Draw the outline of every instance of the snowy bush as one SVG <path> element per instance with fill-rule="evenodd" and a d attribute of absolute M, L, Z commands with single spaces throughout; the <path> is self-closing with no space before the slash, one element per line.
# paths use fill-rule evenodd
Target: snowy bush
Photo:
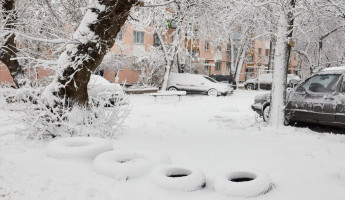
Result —
<path fill-rule="evenodd" d="M 137 83 L 136 87 L 140 88 L 149 87 L 156 87 L 160 85 L 162 80 L 161 80 L 164 74 L 164 56 L 161 51 L 157 48 L 151 48 L 149 53 L 148 53 L 144 56 L 143 56 L 136 58 L 132 64 L 131 68 L 135 70 L 140 70 L 141 72 L 139 79 Z"/>
<path fill-rule="evenodd" d="M 91 97 L 90 99 L 88 107 L 72 106 L 63 104 L 53 107 L 48 106 L 40 94 L 43 89 L 39 88 L 23 88 L 19 89 L 5 88 L 1 88 L 0 104 L 2 109 L 7 109 L 20 111 L 23 114 L 19 120 L 25 124 L 25 129 L 20 130 L 20 134 L 26 138 L 37 140 L 38 139 L 47 139 L 60 136 L 64 137 L 73 136 L 91 136 L 108 138 L 112 138 L 116 137 L 117 131 L 121 126 L 123 121 L 130 111 L 130 105 L 127 98 L 124 94 L 117 95 L 116 100 L 111 102 L 108 99 L 102 98 L 104 95 L 96 99 Z"/>

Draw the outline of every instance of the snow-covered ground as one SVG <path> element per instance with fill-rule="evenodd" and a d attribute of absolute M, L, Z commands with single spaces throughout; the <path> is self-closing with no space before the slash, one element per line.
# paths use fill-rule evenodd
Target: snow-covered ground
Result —
<path fill-rule="evenodd" d="M 156 103 L 153 97 L 146 95 L 130 95 L 133 109 L 125 122 L 125 127 L 120 137 L 113 141 L 113 149 L 118 150 L 153 150 L 157 152 L 163 152 L 170 156 L 171 162 L 176 165 L 194 166 L 201 169 L 206 177 L 206 188 L 192 192 L 181 192 L 158 188 L 152 181 L 149 175 L 124 181 L 96 174 L 92 169 L 92 160 L 68 160 L 51 158 L 46 155 L 48 142 L 33 142 L 20 140 L 13 133 L 19 125 L 15 120 L 16 113 L 1 110 L 0 117 L 0 199 L 27 200 L 92 200 L 177 200 L 241 199 L 231 197 L 215 192 L 214 187 L 214 181 L 218 174 L 225 171 L 250 169 L 266 172 L 272 180 L 273 189 L 269 192 L 253 199 L 290 200 L 323 200 L 327 199 L 338 200 L 345 200 L 345 179 L 340 178 L 340 170 L 345 164 L 345 135 L 336 135 L 329 133 L 316 133 L 306 128 L 284 127 L 278 130 L 266 127 L 264 123 L 256 119 L 255 114 L 250 107 L 253 102 L 253 97 L 261 92 L 240 90 L 228 97 L 186 96 L 179 102 L 177 97 L 158 97 Z"/>

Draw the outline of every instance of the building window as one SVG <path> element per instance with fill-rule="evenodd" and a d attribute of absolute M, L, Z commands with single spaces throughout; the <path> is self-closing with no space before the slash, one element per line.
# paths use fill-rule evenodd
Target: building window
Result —
<path fill-rule="evenodd" d="M 207 50 L 208 51 L 210 46 L 209 41 L 205 41 L 205 50 Z"/>
<path fill-rule="evenodd" d="M 227 49 L 225 50 L 230 51 L 231 51 L 231 44 L 229 42 L 227 45 Z"/>
<path fill-rule="evenodd" d="M 122 31 L 120 30 L 117 35 L 115 39 L 117 41 L 122 41 Z"/>
<path fill-rule="evenodd" d="M 247 58 L 247 62 L 248 62 L 252 63 L 253 61 L 253 55 L 248 55 Z"/>
<path fill-rule="evenodd" d="M 198 53 L 198 50 L 194 49 L 190 50 L 188 50 L 190 56 L 194 58 L 196 58 Z"/>
<path fill-rule="evenodd" d="M 217 45 L 216 48 L 217 51 L 221 51 L 221 45 Z"/>
<path fill-rule="evenodd" d="M 231 71 L 231 62 L 227 62 L 226 66 L 227 64 L 227 70 L 230 71 Z"/>
<path fill-rule="evenodd" d="M 205 61 L 204 68 L 204 70 L 208 70 L 209 65 L 209 61 Z"/>
<path fill-rule="evenodd" d="M 250 48 L 254 48 L 255 46 L 255 41 L 254 40 L 250 42 L 249 41 L 249 46 Z"/>
<path fill-rule="evenodd" d="M 262 51 L 262 49 L 260 48 L 258 48 L 258 54 L 261 55 Z"/>
<path fill-rule="evenodd" d="M 266 49 L 265 52 L 265 56 L 269 56 L 269 49 Z"/>
<path fill-rule="evenodd" d="M 156 46 L 160 46 L 160 41 L 158 35 L 155 33 L 153 37 L 153 46 L 158 47 Z"/>
<path fill-rule="evenodd" d="M 137 31 L 133 31 L 134 44 L 144 44 L 144 32 Z"/>
<path fill-rule="evenodd" d="M 227 54 L 227 58 L 230 59 L 231 59 L 231 51 L 227 51 L 226 54 Z"/>
<path fill-rule="evenodd" d="M 220 71 L 221 66 L 221 62 L 217 61 L 215 64 L 215 71 Z"/>

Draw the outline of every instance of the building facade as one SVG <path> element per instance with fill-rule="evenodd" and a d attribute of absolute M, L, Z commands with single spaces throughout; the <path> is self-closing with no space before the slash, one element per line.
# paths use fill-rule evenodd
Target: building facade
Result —
<path fill-rule="evenodd" d="M 130 84 L 134 84 L 139 80 L 141 73 L 140 69 L 134 69 L 131 65 L 131 57 L 140 57 L 144 56 L 154 47 L 159 48 L 159 41 L 151 28 L 145 29 L 133 26 L 132 24 L 127 24 L 118 35 L 116 39 L 116 43 L 110 51 L 113 55 L 120 55 L 128 58 L 126 63 L 125 61 L 120 68 L 118 63 L 107 63 L 105 69 L 99 73 L 112 82 L 116 82 Z M 229 44 L 217 44 L 212 41 L 212 38 L 203 38 L 201 36 L 191 39 L 186 39 L 180 44 L 190 53 L 186 57 L 184 64 L 189 66 L 187 72 L 208 75 L 227 75 L 235 73 L 235 69 L 231 65 L 230 57 L 231 53 L 231 48 Z M 256 39 L 249 45 L 240 76 L 240 83 L 250 78 L 255 78 L 261 73 L 270 73 L 269 64 L 270 46 L 269 41 Z M 32 79 L 39 78 L 42 85 L 49 81 L 42 79 L 49 79 L 54 73 L 39 69 L 35 72 L 35 76 L 30 76 Z M 14 83 L 6 66 L 0 65 L 0 83 Z M 296 73 L 295 70 L 297 67 L 297 54 L 293 52 L 290 61 L 290 73 Z M 171 35 L 175 30 L 173 27 L 168 30 L 167 35 L 163 40 L 167 43 L 172 41 Z M 234 34 L 234 39 L 240 38 L 240 34 Z"/>

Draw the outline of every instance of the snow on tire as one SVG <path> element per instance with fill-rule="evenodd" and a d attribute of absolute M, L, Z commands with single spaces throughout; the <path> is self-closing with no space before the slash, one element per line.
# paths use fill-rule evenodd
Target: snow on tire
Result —
<path fill-rule="evenodd" d="M 151 175 L 151 179 L 155 185 L 162 188 L 171 190 L 187 192 L 191 192 L 206 187 L 206 181 L 204 173 L 200 169 L 192 167 L 188 167 L 172 165 L 162 165 L 157 167 L 152 171 Z"/>
<path fill-rule="evenodd" d="M 96 157 L 93 163 L 93 168 L 96 173 L 100 174 L 114 178 L 118 180 L 127 180 L 131 178 L 134 178 L 143 176 L 153 169 L 153 167 L 159 164 L 166 164 L 170 163 L 170 158 L 166 154 L 157 152 L 149 151 L 127 151 L 121 150 L 123 151 L 113 151 L 105 152 Z"/>
<path fill-rule="evenodd" d="M 97 155 L 106 151 L 109 151 L 113 149 L 111 142 L 105 139 L 93 137 L 72 137 L 70 138 L 62 138 L 51 142 L 48 146 L 47 155 L 51 157 L 57 158 L 76 159 L 94 159 Z"/>
<path fill-rule="evenodd" d="M 272 187 L 271 181 L 267 174 L 258 171 L 254 172 L 244 171 L 231 171 L 233 172 L 228 172 L 217 177 L 215 181 L 215 190 L 220 193 L 230 196 L 235 197 L 253 197 L 261 195 L 267 193 Z"/>

